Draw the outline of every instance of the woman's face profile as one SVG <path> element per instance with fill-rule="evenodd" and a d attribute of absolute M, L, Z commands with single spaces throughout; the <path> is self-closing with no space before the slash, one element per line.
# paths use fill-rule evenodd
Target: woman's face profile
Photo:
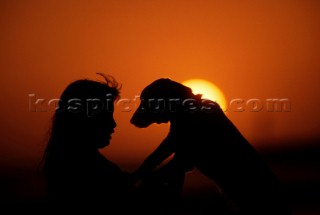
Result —
<path fill-rule="evenodd" d="M 96 148 L 100 149 L 105 147 L 109 145 L 110 143 L 111 137 L 114 132 L 115 126 L 116 128 L 116 123 L 113 116 L 114 111 L 114 104 L 112 104 L 112 108 L 108 110 L 104 110 L 94 116 L 94 121 L 91 128 L 93 137 L 91 138 L 94 140 Z"/>

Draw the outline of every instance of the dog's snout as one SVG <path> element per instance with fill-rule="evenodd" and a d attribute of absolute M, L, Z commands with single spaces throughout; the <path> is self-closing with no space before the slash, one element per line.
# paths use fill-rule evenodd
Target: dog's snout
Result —
<path fill-rule="evenodd" d="M 136 120 L 135 115 L 134 114 L 133 116 L 130 120 L 131 125 L 132 124 L 135 124 Z"/>
<path fill-rule="evenodd" d="M 140 120 L 138 120 L 142 117 L 140 116 L 139 118 L 139 115 L 137 111 L 133 114 L 133 115 L 131 119 L 130 118 L 130 123 L 136 126 L 138 126 Z"/>
<path fill-rule="evenodd" d="M 136 126 L 136 127 L 143 128 L 147 127 L 152 123 L 154 122 L 150 121 L 150 118 L 144 114 L 137 111 L 137 113 L 136 111 L 130 120 L 130 123 Z"/>

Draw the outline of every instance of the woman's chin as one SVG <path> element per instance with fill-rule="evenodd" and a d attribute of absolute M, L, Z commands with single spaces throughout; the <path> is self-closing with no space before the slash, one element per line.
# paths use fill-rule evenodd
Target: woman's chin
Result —
<path fill-rule="evenodd" d="M 110 141 L 108 139 L 107 141 L 103 141 L 105 142 L 99 144 L 98 147 L 100 149 L 104 148 L 105 147 L 110 145 Z"/>

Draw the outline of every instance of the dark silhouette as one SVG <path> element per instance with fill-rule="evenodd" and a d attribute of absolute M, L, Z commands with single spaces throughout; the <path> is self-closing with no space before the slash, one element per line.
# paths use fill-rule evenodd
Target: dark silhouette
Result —
<path fill-rule="evenodd" d="M 131 196 L 134 192 L 134 187 L 129 181 L 129 174 L 125 173 L 115 164 L 102 155 L 99 150 L 109 145 L 110 139 L 116 125 L 113 117 L 114 107 L 114 102 L 119 96 L 119 84 L 110 76 L 99 74 L 106 78 L 104 82 L 88 80 L 78 80 L 70 84 L 63 92 L 60 99 L 59 105 L 53 117 L 51 132 L 44 156 L 44 168 L 49 204 L 50 208 L 57 210 L 66 207 L 73 210 L 80 211 L 83 209 L 102 210 L 116 210 L 118 215 L 123 208 L 127 208 Z"/>
<path fill-rule="evenodd" d="M 141 94 L 141 103 L 130 122 L 140 128 L 144 128 L 153 123 L 170 123 L 170 131 L 168 135 L 159 146 L 143 163 L 133 174 L 133 178 L 137 181 L 142 180 L 142 186 L 151 187 L 149 178 L 157 178 L 153 184 L 158 182 L 161 192 L 157 191 L 160 196 L 159 201 L 165 197 L 164 195 L 170 193 L 178 197 L 183 185 L 184 173 L 196 168 L 216 183 L 224 194 L 233 202 L 239 214 L 252 215 L 272 215 L 277 214 L 285 215 L 290 214 L 281 185 L 276 177 L 256 151 L 223 112 L 217 103 L 209 100 L 202 99 L 200 95 L 194 95 L 190 88 L 169 79 L 158 79 L 146 87 Z M 159 168 L 163 161 L 174 153 L 173 158 L 166 164 Z M 171 205 L 173 205 L 177 198 L 171 198 Z"/>

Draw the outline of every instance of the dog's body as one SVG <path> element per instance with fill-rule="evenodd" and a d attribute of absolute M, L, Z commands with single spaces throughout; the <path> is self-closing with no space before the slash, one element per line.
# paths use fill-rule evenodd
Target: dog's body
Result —
<path fill-rule="evenodd" d="M 163 123 L 170 122 L 170 131 L 167 137 L 160 145 L 144 162 L 140 168 L 136 173 L 140 176 L 154 169 L 166 158 L 174 153 L 174 157 L 168 166 L 173 166 L 171 173 L 179 175 L 179 172 L 185 172 L 190 170 L 194 167 L 198 169 L 205 175 L 214 181 L 220 187 L 222 191 L 239 209 L 242 214 L 258 215 L 265 214 L 279 214 L 283 215 L 290 214 L 283 202 L 279 184 L 276 178 L 254 149 L 222 111 L 217 103 L 210 101 L 201 99 L 201 96 L 192 94 L 191 89 L 169 79 L 159 79 L 154 82 L 145 88 L 141 95 L 141 104 L 131 120 L 133 124 L 139 127 L 146 127 L 153 123 Z"/>

